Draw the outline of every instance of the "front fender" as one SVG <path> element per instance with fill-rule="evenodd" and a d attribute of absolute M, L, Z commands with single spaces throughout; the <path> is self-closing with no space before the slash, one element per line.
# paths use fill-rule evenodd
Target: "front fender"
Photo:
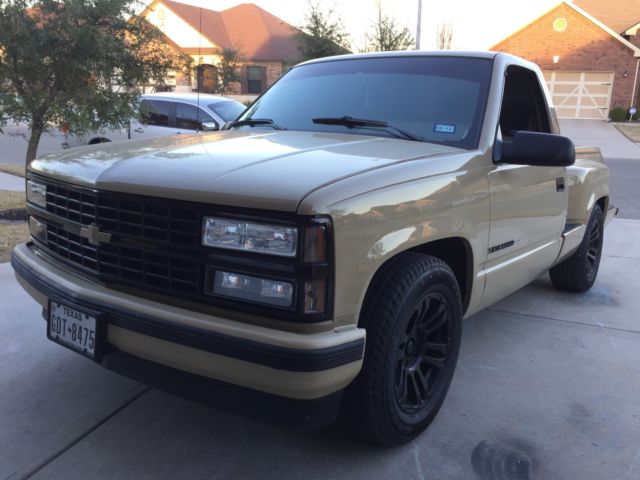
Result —
<path fill-rule="evenodd" d="M 484 277 L 478 279 L 477 274 L 481 269 L 487 247 L 489 218 L 489 198 L 486 168 L 453 172 L 396 184 L 355 196 L 330 206 L 328 210 L 334 220 L 335 246 L 335 302 L 334 321 L 337 326 L 356 323 L 368 288 L 376 272 L 387 262 L 398 254 L 433 241 L 454 237 L 463 239 L 470 245 L 473 258 L 473 282 L 468 311 L 473 311 L 474 305 L 479 303 L 483 288 Z"/>

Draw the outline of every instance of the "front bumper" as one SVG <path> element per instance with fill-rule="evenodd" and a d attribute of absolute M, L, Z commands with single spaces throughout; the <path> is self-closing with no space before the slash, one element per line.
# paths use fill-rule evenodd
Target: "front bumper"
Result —
<path fill-rule="evenodd" d="M 277 396 L 301 400 L 321 399 L 341 390 L 353 380 L 361 368 L 365 335 L 364 330 L 356 328 L 306 334 L 287 332 L 244 323 L 188 310 L 122 293 L 84 279 L 62 265 L 56 265 L 30 244 L 21 244 L 14 249 L 12 263 L 17 279 L 33 298 L 46 309 L 50 299 L 107 314 L 107 345 L 113 350 L 179 371 L 202 377 Z M 107 366 L 110 354 L 101 362 Z"/>

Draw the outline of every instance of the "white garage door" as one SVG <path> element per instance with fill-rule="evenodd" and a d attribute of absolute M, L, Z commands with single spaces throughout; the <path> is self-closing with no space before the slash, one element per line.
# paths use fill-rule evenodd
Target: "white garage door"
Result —
<path fill-rule="evenodd" d="M 613 72 L 586 72 L 564 71 L 544 71 L 544 76 L 553 99 L 558 118 L 601 119 L 608 119 L 613 83 Z"/>

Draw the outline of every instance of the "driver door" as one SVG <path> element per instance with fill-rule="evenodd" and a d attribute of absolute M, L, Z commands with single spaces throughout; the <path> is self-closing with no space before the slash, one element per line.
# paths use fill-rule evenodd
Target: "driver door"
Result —
<path fill-rule="evenodd" d="M 532 281 L 549 268 L 558 256 L 561 246 L 561 236 L 566 220 L 568 201 L 568 192 L 565 185 L 566 167 L 557 167 L 498 164 L 489 174 L 491 214 L 489 244 L 485 266 L 486 282 L 483 304 L 489 305 Z M 507 71 L 498 135 L 498 139 L 508 143 L 516 131 L 551 132 L 548 110 L 538 76 L 531 70 L 521 67 L 511 66 Z"/>

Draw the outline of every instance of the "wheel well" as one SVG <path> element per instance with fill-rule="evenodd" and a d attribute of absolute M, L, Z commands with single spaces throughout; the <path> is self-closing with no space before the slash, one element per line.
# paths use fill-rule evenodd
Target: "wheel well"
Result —
<path fill-rule="evenodd" d="M 431 242 L 415 247 L 410 251 L 430 255 L 436 257 L 447 263 L 452 270 L 458 283 L 463 301 L 463 308 L 465 312 L 470 301 L 473 273 L 473 255 L 471 247 L 469 243 L 466 239 L 459 237 L 452 237 Z"/>
<path fill-rule="evenodd" d="M 602 210 L 604 215 L 606 216 L 607 212 L 608 202 L 609 204 L 609 198 L 607 197 L 602 197 L 596 201 L 596 204 L 600 206 Z"/>
<path fill-rule="evenodd" d="M 106 138 L 102 137 L 98 137 L 91 139 L 88 144 L 91 145 L 110 142 L 110 140 Z"/>
<path fill-rule="evenodd" d="M 426 243 L 413 248 L 408 251 L 434 256 L 442 260 L 449 265 L 455 276 L 460 289 L 463 302 L 463 310 L 466 312 L 471 295 L 473 272 L 473 254 L 470 245 L 466 239 L 459 237 L 451 237 Z M 365 296 L 365 302 L 377 280 L 382 277 L 388 269 L 398 258 L 404 251 L 386 261 L 376 272 L 368 288 L 367 294 Z"/>

